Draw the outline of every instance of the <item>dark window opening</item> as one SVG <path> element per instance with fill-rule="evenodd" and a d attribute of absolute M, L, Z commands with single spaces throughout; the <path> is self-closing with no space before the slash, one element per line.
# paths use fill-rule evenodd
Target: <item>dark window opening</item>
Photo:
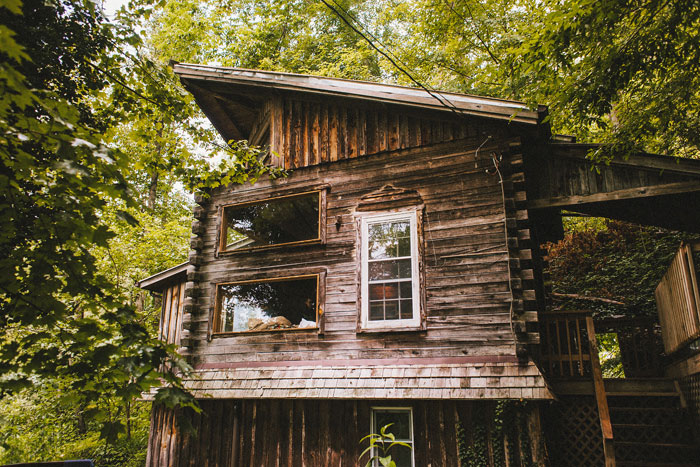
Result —
<path fill-rule="evenodd" d="M 223 215 L 224 219 L 223 226 L 221 250 L 226 251 L 261 248 L 279 245 L 316 241 L 320 241 L 320 192 L 312 192 L 303 194 L 270 199 L 259 202 L 228 206 L 224 207 Z"/>
<path fill-rule="evenodd" d="M 318 290 L 318 275 L 276 280 L 252 281 L 217 285 L 217 311 L 214 324 L 214 332 L 238 332 L 317 328 Z"/>

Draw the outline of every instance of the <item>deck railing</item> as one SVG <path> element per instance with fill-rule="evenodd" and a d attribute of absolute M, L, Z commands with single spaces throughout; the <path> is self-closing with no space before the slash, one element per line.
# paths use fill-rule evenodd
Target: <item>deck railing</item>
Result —
<path fill-rule="evenodd" d="M 700 251 L 700 245 L 682 244 L 672 261 L 671 265 L 657 287 L 655 294 L 666 354 L 671 354 L 682 348 L 689 342 L 700 337 L 700 293 L 698 289 L 698 281 L 692 252 Z"/>
<path fill-rule="evenodd" d="M 602 436 L 606 467 L 615 467 L 615 460 L 612 427 L 607 399 L 598 353 L 598 347 L 592 313 L 587 311 L 580 312 L 555 312 L 541 313 L 540 318 L 542 345 L 541 363 L 545 372 L 552 378 L 567 379 L 587 378 L 592 380 L 594 388 Z"/>

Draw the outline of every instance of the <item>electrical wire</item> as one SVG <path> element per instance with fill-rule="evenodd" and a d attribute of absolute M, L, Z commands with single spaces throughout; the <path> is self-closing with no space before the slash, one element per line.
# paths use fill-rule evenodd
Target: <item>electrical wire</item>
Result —
<path fill-rule="evenodd" d="M 330 4 L 325 0 L 319 0 L 345 23 L 349 27 L 362 38 L 375 50 L 387 59 L 397 69 L 408 77 L 412 82 L 425 91 L 436 100 L 444 107 L 461 117 L 465 116 L 461 110 L 445 97 L 438 92 L 430 89 L 419 81 L 407 70 L 408 66 L 392 53 L 389 48 L 384 45 L 357 19 L 335 1 L 331 0 L 337 7 L 337 8 Z M 350 18 L 355 22 L 371 36 L 379 44 L 388 51 L 384 52 L 375 43 L 375 42 L 356 27 L 348 18 Z M 338 10 L 343 10 L 343 14 Z"/>

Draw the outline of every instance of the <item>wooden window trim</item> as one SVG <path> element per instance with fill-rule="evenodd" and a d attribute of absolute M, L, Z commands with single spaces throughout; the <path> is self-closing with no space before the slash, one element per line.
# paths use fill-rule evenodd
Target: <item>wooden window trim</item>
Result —
<path fill-rule="evenodd" d="M 232 203 L 219 206 L 218 211 L 219 224 L 217 229 L 216 256 L 228 256 L 232 255 L 250 253 L 258 251 L 265 251 L 282 248 L 322 244 L 326 244 L 326 224 L 327 188 L 321 188 L 278 196 L 270 196 L 265 198 L 239 203 Z M 254 247 L 231 250 L 226 250 L 227 228 L 227 220 L 225 217 L 226 209 L 232 207 L 243 207 L 257 204 L 272 200 L 277 200 L 294 197 L 300 197 L 318 192 L 319 214 L 318 230 L 316 238 L 306 240 Z"/>
<path fill-rule="evenodd" d="M 422 211 L 418 206 L 391 211 L 362 213 L 357 219 L 359 240 L 358 259 L 359 264 L 358 281 L 358 304 L 359 302 L 357 333 L 373 333 L 412 332 L 425 330 L 425 286 L 422 247 Z M 369 301 L 368 296 L 369 286 L 368 275 L 367 228 L 368 224 L 376 221 L 404 219 L 409 218 L 411 223 L 412 275 L 412 284 L 414 300 L 413 305 L 413 318 L 409 320 L 387 320 L 373 323 L 369 323 Z"/>
<path fill-rule="evenodd" d="M 409 412 L 410 431 L 411 459 L 412 467 L 415 467 L 415 442 L 416 444 L 415 435 L 414 424 L 413 407 L 409 406 L 372 406 L 370 409 L 370 433 L 379 434 L 379 429 L 382 427 L 375 427 L 375 412 L 387 411 L 404 412 Z M 378 454 L 375 450 L 372 449 L 371 456 Z M 378 463 L 374 462 L 372 466 L 378 466 Z M 396 439 L 400 441 L 406 442 L 406 440 Z"/>
<path fill-rule="evenodd" d="M 210 313 L 209 326 L 209 341 L 213 338 L 285 332 L 304 332 L 312 331 L 322 335 L 325 330 L 325 303 L 326 271 L 320 271 L 315 273 L 302 274 L 289 276 L 281 276 L 239 281 L 229 281 L 216 283 L 213 288 L 213 305 Z M 316 277 L 316 327 L 297 328 L 275 329 L 239 331 L 227 331 L 223 332 L 217 330 L 220 314 L 223 296 L 219 291 L 221 286 L 257 283 L 288 281 Z"/>

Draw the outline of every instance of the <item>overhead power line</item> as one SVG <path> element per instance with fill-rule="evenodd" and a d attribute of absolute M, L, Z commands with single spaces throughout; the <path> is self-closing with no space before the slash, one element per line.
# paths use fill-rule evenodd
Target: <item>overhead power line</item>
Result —
<path fill-rule="evenodd" d="M 456 107 L 451 101 L 436 91 L 430 89 L 417 79 L 407 70 L 408 66 L 392 53 L 388 47 L 383 44 L 359 20 L 352 15 L 334 0 L 331 0 L 336 6 L 329 4 L 327 0 L 319 0 L 345 23 L 349 27 L 362 38 L 375 50 L 383 56 L 397 69 L 404 74 L 414 83 L 435 99 L 444 107 L 456 114 L 460 116 L 464 116 L 461 110 Z M 351 23 L 350 18 L 368 33 L 367 35 Z M 380 49 L 374 41 L 383 47 L 386 51 Z M 370 35 L 372 38 L 366 36 Z"/>

